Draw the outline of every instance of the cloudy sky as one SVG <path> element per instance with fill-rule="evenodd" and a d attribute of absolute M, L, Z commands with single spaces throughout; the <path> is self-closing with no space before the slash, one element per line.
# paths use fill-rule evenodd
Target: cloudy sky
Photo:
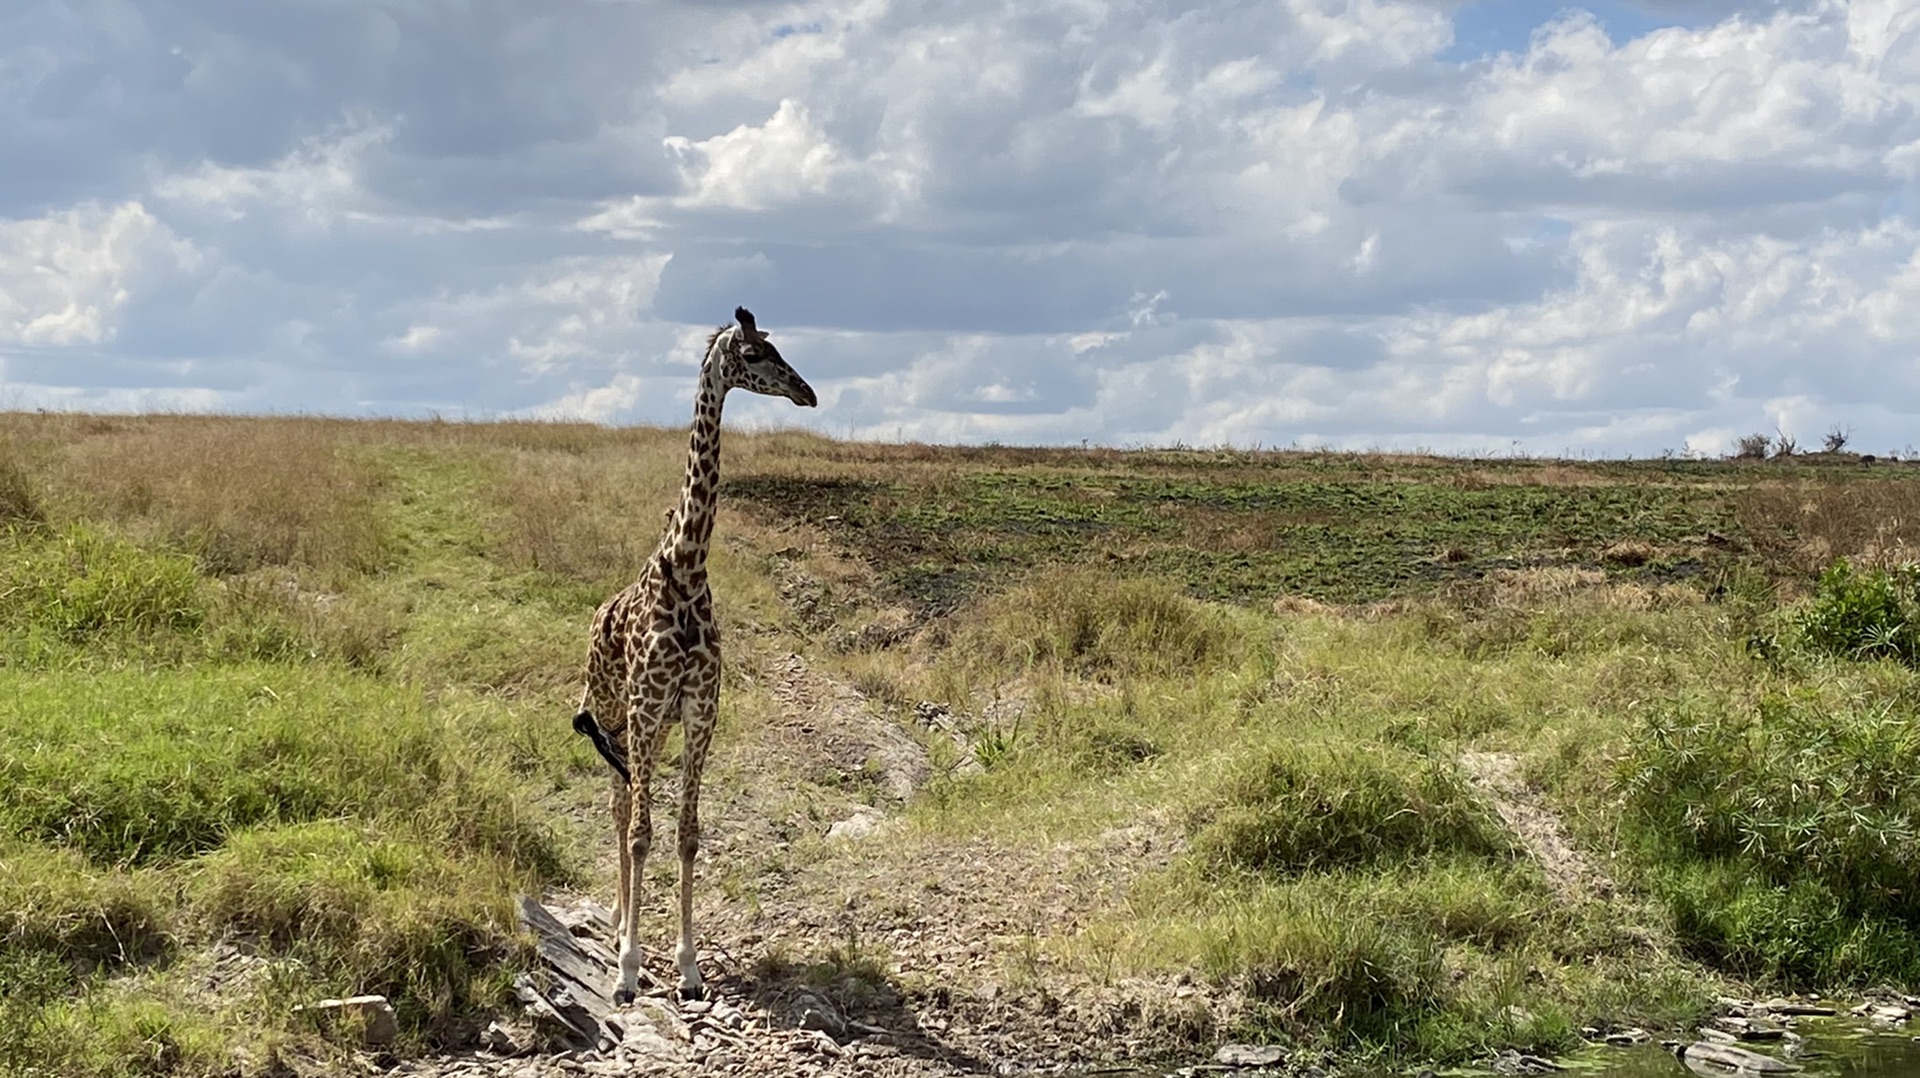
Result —
<path fill-rule="evenodd" d="M 305 0 L 13 0 L 0 9 L 0 408 L 578 417 L 613 423 L 684 423 L 701 336 L 744 302 L 821 394 L 818 411 L 736 397 L 728 415 L 742 424 L 802 424 L 841 436 L 966 442 L 1285 445 L 1608 454 L 1722 450 L 1736 434 L 1780 430 L 1809 443 L 1839 425 L 1869 452 L 1920 444 L 1920 7 L 1909 0 L 1592 0 L 1563 7 L 1531 0 L 969 0 L 592 0 Z"/>

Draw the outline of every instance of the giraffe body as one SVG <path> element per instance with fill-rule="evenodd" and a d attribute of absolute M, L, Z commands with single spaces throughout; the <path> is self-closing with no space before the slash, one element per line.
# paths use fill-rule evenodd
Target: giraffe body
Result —
<path fill-rule="evenodd" d="M 736 309 L 737 326 L 721 328 L 709 340 L 695 406 L 685 483 L 662 540 L 633 583 L 598 607 L 592 623 L 584 689 L 573 727 L 588 738 L 615 772 L 612 806 L 619 860 L 616 901 L 620 969 L 614 997 L 623 1003 L 636 995 L 641 958 L 636 911 L 645 862 L 652 845 L 651 782 L 671 725 L 678 721 L 684 728 L 676 841 L 679 858 L 679 940 L 676 952 L 681 995 L 697 998 L 702 991 L 692 913 L 692 887 L 699 842 L 698 802 L 702 770 L 716 725 L 721 669 L 720 636 L 713 614 L 706 564 L 712 533 L 719 475 L 719 427 L 725 395 L 732 387 L 784 397 L 809 408 L 817 402 L 814 393 L 756 328 L 750 312 Z"/>

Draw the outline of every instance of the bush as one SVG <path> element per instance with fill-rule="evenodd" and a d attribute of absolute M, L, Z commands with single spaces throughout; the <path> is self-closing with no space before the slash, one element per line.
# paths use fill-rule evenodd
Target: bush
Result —
<path fill-rule="evenodd" d="M 1920 775 L 1912 765 L 1920 750 L 1920 723 L 1889 705 L 1837 704 L 1817 697 L 1773 695 L 1750 707 L 1727 709 L 1696 704 L 1672 704 L 1642 722 L 1633 732 L 1623 771 L 1628 828 L 1666 868 L 1663 887 L 1688 946 L 1741 972 L 1785 977 L 1808 985 L 1920 976 Z"/>
<path fill-rule="evenodd" d="M 1748 459 L 1761 460 L 1767 457 L 1773 439 L 1763 433 L 1754 433 L 1738 438 L 1733 455 L 1735 459 Z"/>
<path fill-rule="evenodd" d="M 0 843 L 0 952 L 18 955 L 34 951 L 81 971 L 101 964 L 118 964 L 151 957 L 166 947 L 166 907 L 151 882 L 121 869 L 95 869 L 75 852 L 22 844 Z"/>
<path fill-rule="evenodd" d="M 1792 623 L 1802 644 L 1813 651 L 1853 659 L 1891 658 L 1910 666 L 1920 665 L 1920 565 L 1907 565 L 1890 570 L 1856 569 L 1845 559 L 1836 560 L 1821 575 L 1807 603 L 1793 615 Z"/>
<path fill-rule="evenodd" d="M 1214 872 L 1244 869 L 1275 873 L 1297 873 L 1351 866 L 1402 863 L 1442 852 L 1485 858 L 1503 857 L 1511 851 L 1506 835 L 1453 766 L 1400 748 L 1381 746 L 1328 746 L 1287 743 L 1268 751 L 1227 782 L 1219 795 L 1190 819 L 1193 851 Z"/>
<path fill-rule="evenodd" d="M 470 728 L 450 728 L 424 714 L 417 695 L 319 667 L 290 672 L 257 666 L 235 666 L 187 676 L 137 670 L 58 671 L 34 674 L 0 669 L 0 697 L 13 695 L 14 710 L 0 732 L 0 832 L 76 849 L 96 864 L 169 865 L 216 849 L 240 829 L 348 816 L 401 823 L 461 850 L 483 851 L 549 875 L 559 875 L 559 853 L 552 834 L 527 809 L 524 795 L 491 741 Z"/>

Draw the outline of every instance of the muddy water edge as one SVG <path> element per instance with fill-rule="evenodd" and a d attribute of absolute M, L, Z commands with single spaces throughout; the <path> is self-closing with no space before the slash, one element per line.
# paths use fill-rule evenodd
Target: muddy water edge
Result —
<path fill-rule="evenodd" d="M 1793 1029 L 1800 1041 L 1738 1046 L 1785 1064 L 1789 1069 L 1773 1072 L 1721 1062 L 1704 1053 L 1687 1060 L 1675 1056 L 1672 1043 L 1651 1041 L 1623 1048 L 1597 1044 L 1549 1063 L 1532 1057 L 1507 1057 L 1490 1065 L 1419 1071 L 1435 1078 L 1507 1078 L 1511 1076 L 1561 1073 L 1578 1078 L 1754 1078 L 1791 1075 L 1795 1078 L 1920 1078 L 1920 1037 L 1905 1024 L 1872 1024 L 1850 1016 L 1796 1018 Z M 1205 1075 L 1302 1075 L 1297 1061 L 1285 1061 L 1270 1067 L 1237 1067 L 1209 1060 L 1183 1066 L 1136 1069 L 1110 1068 L 1065 1072 L 1067 1078 L 1195 1078 Z M 1702 1043 L 1689 1038 L 1680 1044 Z"/>

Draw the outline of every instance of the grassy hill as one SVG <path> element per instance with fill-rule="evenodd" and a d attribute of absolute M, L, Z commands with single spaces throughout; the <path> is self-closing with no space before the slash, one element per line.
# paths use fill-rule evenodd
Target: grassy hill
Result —
<path fill-rule="evenodd" d="M 1920 536 L 1920 470 L 1832 455 L 1769 462 L 1476 460 L 1278 452 L 1051 450 L 853 444 L 793 433 L 729 434 L 715 585 L 729 661 L 701 887 L 704 927 L 729 956 L 722 980 L 796 970 L 845 997 L 881 991 L 926 1015 L 1030 1002 L 1089 1059 L 1112 1047 L 1179 1052 L 1230 1037 L 1286 1037 L 1354 1060 L 1467 1058 L 1503 1046 L 1566 1048 L 1585 1024 L 1676 1024 L 1729 988 L 1830 989 L 1920 980 L 1920 794 L 1911 775 L 1920 681 L 1901 660 L 1915 582 L 1896 571 Z M 194 1074 L 262 1070 L 280 1053 L 328 1054 L 345 1043 L 293 1009 L 318 997 L 379 991 L 399 1008 L 405 1052 L 470 1041 L 529 958 L 510 915 L 516 890 L 609 891 L 603 769 L 569 728 L 589 613 L 650 551 L 681 476 L 683 432 L 568 425 L 4 414 L 0 434 L 0 1073 Z M 825 838 L 828 825 L 864 805 L 893 819 L 883 836 L 855 844 Z M 665 857 L 649 890 L 650 944 L 668 940 Z M 1863 568 L 1815 578 L 1839 556 Z"/>

